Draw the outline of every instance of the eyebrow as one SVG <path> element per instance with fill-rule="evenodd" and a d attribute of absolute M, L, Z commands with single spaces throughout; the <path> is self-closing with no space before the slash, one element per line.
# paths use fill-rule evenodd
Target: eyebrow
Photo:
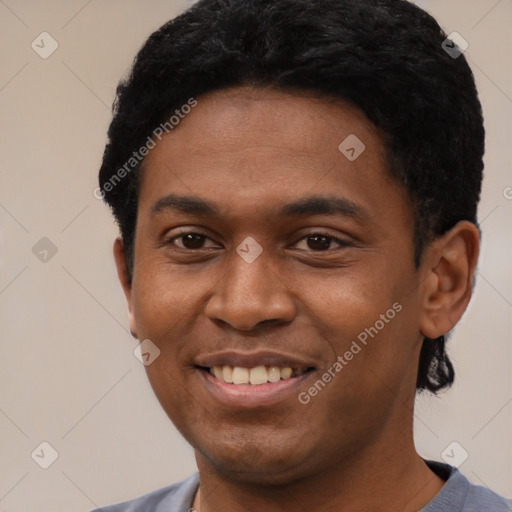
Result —
<path fill-rule="evenodd" d="M 165 210 L 176 210 L 186 214 L 205 215 L 214 216 L 219 214 L 219 210 L 216 206 L 209 202 L 194 196 L 179 196 L 175 194 L 170 194 L 161 198 L 155 203 L 151 209 L 151 213 L 153 216 Z"/>
<path fill-rule="evenodd" d="M 339 215 L 352 218 L 357 220 L 361 220 L 370 216 L 369 212 L 360 205 L 346 198 L 342 198 L 333 196 L 328 197 L 318 196 L 303 198 L 283 206 L 279 213 L 283 216 L 288 217 L 301 217 L 317 215 Z"/>
<path fill-rule="evenodd" d="M 326 197 L 322 196 L 311 196 L 313 197 L 302 198 L 287 204 L 281 206 L 277 213 L 280 217 L 304 217 L 318 215 L 338 215 L 355 219 L 356 220 L 361 220 L 370 216 L 369 212 L 360 205 L 346 198 L 342 198 L 333 196 Z M 165 210 L 175 210 L 187 214 L 203 216 L 220 216 L 220 210 L 215 204 L 200 198 L 193 196 L 181 196 L 174 194 L 169 194 L 155 202 L 150 212 L 154 216 Z"/>

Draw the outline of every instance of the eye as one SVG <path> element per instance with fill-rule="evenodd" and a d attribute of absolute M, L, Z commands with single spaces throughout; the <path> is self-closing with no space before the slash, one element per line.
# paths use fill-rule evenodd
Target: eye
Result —
<path fill-rule="evenodd" d="M 188 232 L 175 236 L 168 240 L 168 243 L 175 245 L 179 248 L 184 249 L 188 249 L 192 250 L 196 249 L 205 249 L 204 244 L 208 239 L 213 243 L 206 235 L 199 233 L 192 232 Z"/>
<path fill-rule="evenodd" d="M 314 233 L 304 237 L 296 243 L 296 247 L 301 243 L 305 243 L 306 247 L 298 247 L 299 249 L 306 250 L 311 250 L 317 252 L 322 251 L 326 251 L 333 248 L 332 243 L 336 244 L 340 247 L 345 247 L 349 245 L 348 243 L 341 240 L 335 237 L 326 234 L 318 233 Z"/>

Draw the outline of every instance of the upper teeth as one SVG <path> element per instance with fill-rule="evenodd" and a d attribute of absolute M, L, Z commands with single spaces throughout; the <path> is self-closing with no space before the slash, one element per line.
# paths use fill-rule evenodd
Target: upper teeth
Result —
<path fill-rule="evenodd" d="M 236 385 L 241 384 L 248 384 L 257 385 L 269 382 L 276 382 L 281 379 L 285 380 L 290 378 L 294 375 L 299 375 L 306 370 L 294 370 L 290 367 L 262 366 L 258 366 L 253 368 L 249 368 L 226 366 L 214 366 L 210 369 L 210 373 L 215 376 L 218 380 Z"/>

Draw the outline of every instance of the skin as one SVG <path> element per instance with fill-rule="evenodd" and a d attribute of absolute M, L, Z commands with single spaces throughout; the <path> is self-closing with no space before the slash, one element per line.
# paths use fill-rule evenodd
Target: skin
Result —
<path fill-rule="evenodd" d="M 114 251 L 119 277 L 127 299 L 131 332 L 140 340 L 151 339 L 162 354 L 146 369 L 150 383 L 166 413 L 195 450 L 201 485 L 193 506 L 202 512 L 255 510 L 276 511 L 416 511 L 433 498 L 445 483 L 427 467 L 414 448 L 412 428 L 418 356 L 424 336 L 435 338 L 453 328 L 468 305 L 478 252 L 478 231 L 472 223 L 462 221 L 427 247 L 417 270 L 413 262 L 413 215 L 406 191 L 387 173 L 382 136 L 359 109 L 340 101 L 336 103 L 308 95 L 242 87 L 198 97 L 198 106 L 147 155 L 142 170 L 136 232 L 133 280 L 127 278 L 121 239 L 115 240 Z M 276 405 L 244 409 L 223 406 L 211 396 L 193 363 L 198 355 L 227 349 L 245 351 L 273 349 L 311 361 L 315 368 L 301 384 L 300 391 L 307 391 L 364 330 L 374 324 L 396 302 L 403 307 L 320 393 L 303 406 L 294 394 Z M 365 212 L 359 216 L 316 214 L 285 218 L 277 212 L 283 204 L 311 196 L 346 198 Z M 200 215 L 164 208 L 154 215 L 151 210 L 158 200 L 169 194 L 195 196 L 218 206 L 218 215 Z M 367 148 L 355 161 L 348 161 L 337 146 L 350 134 L 356 134 Z M 250 265 L 235 252 L 238 245 L 250 235 L 264 250 Z M 184 246 L 183 233 L 206 234 L 199 244 Z M 314 233 L 322 233 L 328 249 L 320 251 Z"/>

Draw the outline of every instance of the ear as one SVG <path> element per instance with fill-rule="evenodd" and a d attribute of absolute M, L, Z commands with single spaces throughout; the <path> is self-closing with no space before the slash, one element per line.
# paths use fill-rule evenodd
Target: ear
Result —
<path fill-rule="evenodd" d="M 118 237 L 114 243 L 113 251 L 118 277 L 126 298 L 128 307 L 129 323 L 130 331 L 133 337 L 137 338 L 136 326 L 132 296 L 132 285 L 128 270 L 126 266 L 125 255 L 125 251 L 122 239 Z"/>
<path fill-rule="evenodd" d="M 477 227 L 469 221 L 461 221 L 446 233 L 435 240 L 427 250 L 424 258 L 425 272 L 426 276 L 422 284 L 422 303 L 420 323 L 421 332 L 425 337 L 434 339 L 447 333 L 457 324 L 466 309 L 471 297 L 475 270 L 478 258 L 480 234 Z"/>

